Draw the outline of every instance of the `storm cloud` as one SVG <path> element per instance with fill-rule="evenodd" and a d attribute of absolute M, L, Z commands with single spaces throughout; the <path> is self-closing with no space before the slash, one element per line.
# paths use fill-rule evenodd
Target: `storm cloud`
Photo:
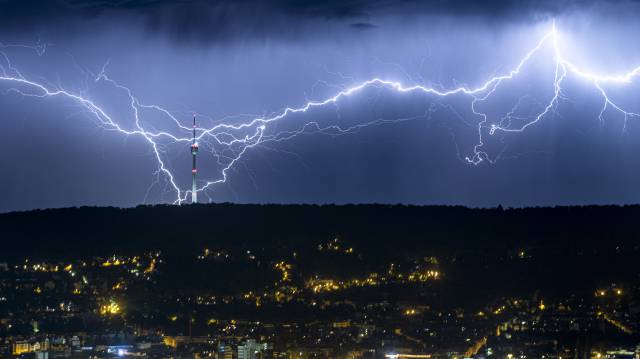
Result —
<path fill-rule="evenodd" d="M 104 26 L 103 19 L 108 23 L 119 21 L 134 23 L 145 28 L 149 33 L 168 37 L 179 42 L 203 41 L 208 42 L 233 41 L 237 39 L 262 39 L 277 37 L 296 39 L 316 35 L 317 28 L 329 25 L 359 30 L 376 28 L 383 18 L 398 17 L 407 20 L 429 17 L 454 16 L 460 19 L 467 17 L 490 22 L 508 22 L 541 21 L 577 10 L 586 11 L 594 7 L 605 8 L 611 5 L 633 6 L 635 2 L 630 0 L 569 0 L 565 1 L 545 0 L 494 0 L 486 1 L 464 0 L 369 0 L 312 0 L 306 1 L 284 0 L 221 0 L 217 1 L 197 0 L 132 0 L 112 1 L 46 0 L 38 1 L 0 0 L 0 30 L 40 33 L 62 28 L 74 33 L 93 21 L 93 26 Z"/>

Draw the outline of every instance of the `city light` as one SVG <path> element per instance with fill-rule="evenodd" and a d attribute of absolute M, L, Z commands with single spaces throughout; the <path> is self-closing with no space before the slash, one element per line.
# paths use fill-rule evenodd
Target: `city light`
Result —
<path fill-rule="evenodd" d="M 100 314 L 104 316 L 108 316 L 120 314 L 121 312 L 121 308 L 119 304 L 112 300 L 107 303 L 102 305 L 100 308 Z"/>

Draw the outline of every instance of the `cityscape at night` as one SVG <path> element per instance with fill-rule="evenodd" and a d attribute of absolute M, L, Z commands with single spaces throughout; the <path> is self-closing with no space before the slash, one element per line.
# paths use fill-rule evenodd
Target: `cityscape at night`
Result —
<path fill-rule="evenodd" d="M 84 208 L 0 214 L 1 236 L 12 241 L 0 262 L 0 317 L 3 355 L 29 357 L 45 351 L 50 357 L 104 357 L 121 356 L 253 358 L 636 358 L 640 325 L 640 247 L 637 223 L 640 207 L 567 207 L 528 209 L 467 209 L 463 207 L 363 206 L 261 206 L 223 204 L 213 205 L 136 207 L 132 209 Z M 147 230 L 140 224 L 173 220 L 185 224 L 175 230 Z M 217 227 L 188 230 L 189 220 L 200 222 L 216 217 Z M 88 248 L 82 244 L 89 240 L 96 244 Z M 254 225 L 241 227 L 245 219 Z M 317 218 L 327 221 L 318 226 Z"/>
<path fill-rule="evenodd" d="M 184 359 L 640 359 L 640 86 L 640 1 L 631 0 L 0 0 L 0 359 L 100 359 L 133 358 Z"/>

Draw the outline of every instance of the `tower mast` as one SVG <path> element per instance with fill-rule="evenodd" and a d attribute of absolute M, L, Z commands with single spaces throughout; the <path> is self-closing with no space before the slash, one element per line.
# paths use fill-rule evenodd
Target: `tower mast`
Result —
<path fill-rule="evenodd" d="M 191 146 L 192 160 L 192 190 L 191 203 L 197 203 L 197 194 L 196 177 L 197 173 L 196 158 L 198 150 L 198 145 L 196 141 L 196 116 L 194 113 L 193 120 L 193 137 Z"/>

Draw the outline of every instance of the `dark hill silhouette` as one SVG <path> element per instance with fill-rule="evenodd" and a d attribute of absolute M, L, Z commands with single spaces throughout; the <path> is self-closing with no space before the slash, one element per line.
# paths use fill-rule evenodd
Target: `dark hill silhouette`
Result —
<path fill-rule="evenodd" d="M 318 274 L 341 278 L 363 277 L 372 271 L 384 273 L 391 262 L 406 270 L 435 256 L 446 279 L 435 283 L 433 288 L 443 301 L 465 305 L 469 302 L 480 303 L 500 296 L 521 295 L 529 296 L 541 291 L 547 295 L 565 296 L 579 294 L 591 297 L 594 289 L 613 285 L 631 286 L 640 281 L 640 225 L 640 206 L 598 206 L 510 209 L 474 209 L 450 206 L 356 205 L 257 205 L 214 204 L 177 206 L 159 205 L 124 209 L 88 207 L 41 210 L 0 214 L 0 262 L 21 263 L 25 258 L 47 261 L 102 256 L 134 254 L 160 250 L 164 259 L 157 284 L 163 291 L 214 290 L 219 294 L 271 284 L 279 274 L 273 264 L 283 260 L 292 263 L 299 282 Z M 319 251 L 318 246 L 335 238 L 355 250 L 353 255 Z M 231 253 L 229 259 L 200 261 L 196 260 L 205 248 Z M 413 295 L 411 291 L 394 292 L 384 288 L 365 295 Z M 247 251 L 256 255 L 257 260 L 249 261 Z"/>
<path fill-rule="evenodd" d="M 176 253 L 190 254 L 207 246 L 256 247 L 271 248 L 315 244 L 337 236 L 347 239 L 362 250 L 372 253 L 410 253 L 417 249 L 452 254 L 468 251 L 492 252 L 526 247 L 564 250 L 629 250 L 640 245 L 640 206 L 600 206 L 506 209 L 473 209 L 456 206 L 350 205 L 258 205 L 213 204 L 180 206 L 158 205 L 123 209 L 108 207 L 88 207 L 40 210 L 0 214 L 0 258 L 23 256 L 51 258 L 84 255 L 101 255 L 138 252 L 154 249 Z"/>

